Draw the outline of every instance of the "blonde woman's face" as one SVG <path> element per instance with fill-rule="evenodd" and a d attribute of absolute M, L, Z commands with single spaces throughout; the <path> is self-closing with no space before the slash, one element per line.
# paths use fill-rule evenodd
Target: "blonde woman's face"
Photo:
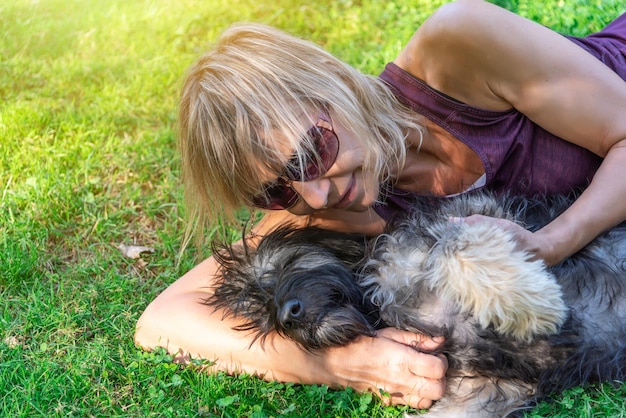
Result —
<path fill-rule="evenodd" d="M 297 204 L 288 210 L 295 214 L 308 214 L 325 209 L 339 209 L 348 211 L 359 212 L 365 211 L 375 203 L 379 194 L 379 180 L 373 173 L 364 171 L 368 156 L 366 143 L 353 132 L 348 130 L 333 119 L 332 127 L 337 135 L 339 146 L 336 160 L 323 175 L 313 180 L 300 182 L 296 181 L 291 182 L 291 187 L 296 191 L 300 198 Z"/>

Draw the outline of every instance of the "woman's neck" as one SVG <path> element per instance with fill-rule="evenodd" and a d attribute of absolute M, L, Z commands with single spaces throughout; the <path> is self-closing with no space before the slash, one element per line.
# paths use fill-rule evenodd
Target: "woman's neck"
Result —
<path fill-rule="evenodd" d="M 468 146 L 440 127 L 429 121 L 423 121 L 424 127 L 423 132 L 411 131 L 407 137 L 407 153 L 405 165 L 397 177 L 396 187 L 426 195 L 438 195 L 443 196 L 463 192 L 474 183 L 484 172 L 484 167 L 478 155 Z"/>

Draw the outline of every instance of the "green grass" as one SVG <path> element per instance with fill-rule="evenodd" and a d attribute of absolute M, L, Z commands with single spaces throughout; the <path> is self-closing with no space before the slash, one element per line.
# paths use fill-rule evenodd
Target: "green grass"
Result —
<path fill-rule="evenodd" d="M 163 352 L 145 353 L 133 346 L 134 324 L 145 307 L 155 296 L 194 264 L 195 251 L 188 251 L 178 266 L 177 257 L 184 223 L 174 131 L 177 95 L 185 70 L 225 26 L 238 20 L 261 21 L 312 39 L 365 72 L 376 74 L 386 61 L 392 60 L 421 21 L 443 1 L 403 1 L 347 0 L 318 2 L 277 0 L 13 0 L 0 3 L 0 299 L 0 417 L 123 416 L 338 416 L 399 416 L 404 409 L 385 407 L 369 394 L 330 390 L 323 386 L 304 386 L 267 383 L 249 376 L 208 375 L 202 372 L 203 362 L 181 367 Z M 582 35 L 599 28 L 624 9 L 621 0 L 579 1 L 501 0 L 503 6 L 566 33 Z M 539 405 L 529 416 L 625 416 L 626 386 L 572 389 L 549 404 Z M 124 258 L 116 247 L 121 243 L 153 246 L 157 250 L 137 261 Z"/>

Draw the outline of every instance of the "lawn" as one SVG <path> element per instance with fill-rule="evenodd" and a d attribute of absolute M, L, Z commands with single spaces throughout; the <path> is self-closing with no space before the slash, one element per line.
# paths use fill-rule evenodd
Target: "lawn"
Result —
<path fill-rule="evenodd" d="M 155 296 L 192 266 L 206 251 L 190 249 L 178 260 L 184 220 L 175 135 L 177 96 L 185 70 L 226 26 L 237 21 L 261 21 L 314 40 L 366 73 L 377 74 L 397 53 L 422 20 L 444 1 L 411 0 L 347 0 L 312 2 L 297 0 L 8 0 L 0 2 L 0 291 L 0 417 L 140 416 L 284 416 L 383 417 L 400 416 L 405 409 L 385 407 L 369 394 L 330 390 L 326 387 L 268 383 L 249 376 L 206 375 L 201 361 L 181 367 L 162 351 L 144 353 L 133 344 L 134 325 L 144 308 Z M 566 34 L 583 35 L 600 28 L 625 9 L 622 0 L 502 0 L 497 3 Z M 576 388 L 532 410 L 528 416 L 625 416 L 626 386 L 603 386 Z M 118 245 L 143 245 L 155 249 L 135 260 L 122 255 Z"/>

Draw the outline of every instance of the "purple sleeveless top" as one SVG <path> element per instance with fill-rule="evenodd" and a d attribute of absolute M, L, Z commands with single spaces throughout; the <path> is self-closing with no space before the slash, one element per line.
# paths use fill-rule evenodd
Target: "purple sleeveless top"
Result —
<path fill-rule="evenodd" d="M 449 132 L 472 149 L 481 158 L 486 177 L 485 188 L 496 193 L 508 192 L 528 196 L 545 194 L 566 193 L 586 188 L 602 161 L 600 157 L 585 149 L 551 134 L 514 109 L 506 111 L 491 111 L 472 107 L 455 100 L 434 89 L 394 64 L 389 62 L 379 77 L 387 83 L 400 101 Z M 626 80 L 626 12 L 600 32 L 583 38 L 566 37 L 603 62 Z M 417 197 L 415 193 L 387 187 L 383 192 L 381 198 L 383 202 L 373 206 L 377 213 L 388 222 L 397 212 L 410 210 L 412 200 Z"/>

